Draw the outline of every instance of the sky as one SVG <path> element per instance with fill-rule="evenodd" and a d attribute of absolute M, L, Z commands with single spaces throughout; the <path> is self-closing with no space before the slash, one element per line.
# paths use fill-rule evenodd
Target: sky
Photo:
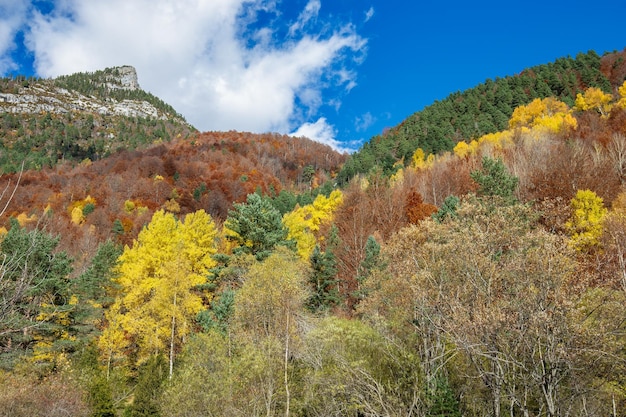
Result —
<path fill-rule="evenodd" d="M 200 131 L 223 131 L 272 132 L 308 137 L 349 153 L 377 134 L 396 125 L 415 112 L 457 91 L 463 91 L 490 79 L 516 74 L 528 67 L 593 50 L 600 54 L 626 48 L 622 19 L 626 14 L 626 1 L 603 3 L 601 8 L 588 1 L 545 1 L 503 2 L 499 1 L 287 0 L 0 0 L 0 76 L 31 75 L 45 78 L 124 65 L 135 66 L 141 88 L 169 103 Z"/>

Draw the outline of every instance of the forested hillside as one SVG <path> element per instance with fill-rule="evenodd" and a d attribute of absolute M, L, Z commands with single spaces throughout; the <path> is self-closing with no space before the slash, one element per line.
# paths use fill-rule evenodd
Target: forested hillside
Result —
<path fill-rule="evenodd" d="M 508 121 L 516 107 L 527 104 L 537 98 L 555 97 L 570 106 L 574 105 L 576 94 L 590 87 L 596 87 L 607 93 L 613 93 L 623 80 L 626 70 L 623 53 L 608 54 L 602 57 L 592 51 L 585 54 L 581 53 L 574 58 L 560 58 L 554 62 L 530 68 L 519 74 L 491 80 L 463 92 L 456 92 L 410 116 L 400 124 L 377 136 L 372 137 L 359 151 L 353 154 L 340 173 L 339 179 L 343 184 L 358 173 L 367 173 L 376 165 L 388 174 L 393 172 L 397 162 L 407 163 L 417 148 L 433 154 L 451 150 L 460 141 L 471 140 L 489 133 L 494 133 L 508 127 Z"/>
<path fill-rule="evenodd" d="M 513 103 L 506 117 L 487 130 L 455 131 L 443 136 L 451 142 L 441 149 L 400 127 L 375 141 L 347 161 L 362 159 L 371 145 L 388 140 L 389 161 L 372 159 L 370 168 L 346 174 L 347 157 L 308 139 L 230 132 L 210 132 L 137 150 L 119 151 L 103 159 L 1 176 L 2 262 L 0 278 L 0 416 L 431 416 L 621 416 L 626 408 L 626 79 L 620 53 L 601 57 L 590 53 L 578 56 L 596 84 L 548 95 Z M 475 116 L 474 105 L 461 114 L 439 111 L 440 121 Z M 454 96 L 467 100 L 489 92 L 482 87 Z M 567 66 L 568 58 L 546 67 Z"/>
<path fill-rule="evenodd" d="M 120 85 L 120 68 L 110 68 L 93 73 L 81 73 L 50 79 L 17 77 L 0 79 L 0 173 L 18 172 L 23 161 L 27 169 L 38 169 L 55 166 L 58 162 L 69 161 L 97 160 L 108 156 L 121 149 L 142 149 L 156 142 L 167 142 L 175 138 L 187 137 L 195 133 L 195 129 L 187 123 L 172 107 L 153 95 L 135 87 L 131 89 Z"/>

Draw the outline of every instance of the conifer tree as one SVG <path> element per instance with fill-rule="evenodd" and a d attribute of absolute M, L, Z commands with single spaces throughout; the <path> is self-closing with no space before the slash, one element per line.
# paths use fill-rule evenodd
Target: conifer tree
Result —
<path fill-rule="evenodd" d="M 295 250 L 295 243 L 287 238 L 288 230 L 284 225 L 279 211 L 268 200 L 254 193 L 248 195 L 246 203 L 235 204 L 229 214 L 224 227 L 228 230 L 227 238 L 238 245 L 232 252 L 236 254 L 243 253 L 254 255 L 259 261 L 268 257 L 276 246 L 285 246 Z"/>
<path fill-rule="evenodd" d="M 133 402 L 130 407 L 130 417 L 157 417 L 161 415 L 160 411 L 159 402 L 163 382 L 167 376 L 167 365 L 163 355 L 153 355 L 141 369 L 138 382 L 135 390 Z"/>
<path fill-rule="evenodd" d="M 307 304 L 308 308 L 314 312 L 326 310 L 334 305 L 338 304 L 340 300 L 337 284 L 337 260 L 331 249 L 327 248 L 323 253 L 318 245 L 316 245 L 310 258 L 311 270 L 309 282 L 313 290 L 308 300 Z"/>
<path fill-rule="evenodd" d="M 470 173 L 471 178 L 479 185 L 478 192 L 478 196 L 493 196 L 500 197 L 509 203 L 513 203 L 515 199 L 513 194 L 519 182 L 518 178 L 508 173 L 506 167 L 501 159 L 493 159 L 485 156 L 482 161 L 482 170 L 474 171 Z"/>
<path fill-rule="evenodd" d="M 53 345 L 60 340 L 54 336 L 59 331 L 68 331 L 67 322 L 60 323 L 57 319 L 61 316 L 66 317 L 73 308 L 70 302 L 69 275 L 72 269 L 71 261 L 65 252 L 56 251 L 59 239 L 39 230 L 28 231 L 20 225 L 16 219 L 11 219 L 11 228 L 0 244 L 0 255 L 3 261 L 0 271 L 0 346 L 3 346 L 1 359 L 5 366 L 11 363 L 10 357 L 19 356 L 32 347 L 36 340 L 46 340 L 46 344 Z"/>

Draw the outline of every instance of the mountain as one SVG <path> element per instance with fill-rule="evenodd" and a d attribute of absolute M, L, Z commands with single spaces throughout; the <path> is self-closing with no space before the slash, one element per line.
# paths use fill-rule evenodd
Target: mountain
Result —
<path fill-rule="evenodd" d="M 0 79 L 0 172 L 15 172 L 23 160 L 27 168 L 51 167 L 63 160 L 81 161 L 86 159 L 95 160 L 103 158 L 119 149 L 144 147 L 158 141 L 168 141 L 175 137 L 187 137 L 197 130 L 170 106 L 155 96 L 142 90 L 139 85 L 136 70 L 130 66 L 122 66 L 89 73 L 80 73 L 49 79 L 26 78 L 22 77 Z"/>
<path fill-rule="evenodd" d="M 438 101 L 413 114 L 398 125 L 370 139 L 347 162 L 338 177 L 339 183 L 345 183 L 356 174 L 369 172 L 375 167 L 379 167 L 387 174 L 393 173 L 398 167 L 398 162 L 409 161 L 416 149 L 421 148 L 426 155 L 450 151 L 459 141 L 469 141 L 488 133 L 494 133 L 507 128 L 509 119 L 516 107 L 527 104 L 536 98 L 554 97 L 573 107 L 576 94 L 590 87 L 597 87 L 611 94 L 624 80 L 626 73 L 625 52 L 607 54 L 602 57 L 591 51 L 586 53 L 580 53 L 574 58 L 568 57 L 558 59 L 554 62 L 533 67 L 523 71 L 519 74 L 487 81 L 465 92 L 454 92 L 442 101 Z"/>
<path fill-rule="evenodd" d="M 435 103 L 374 140 L 349 160 L 327 146 L 305 139 L 275 134 L 208 132 L 125 148 L 79 162 L 65 157 L 51 166 L 0 175 L 0 255 L 4 259 L 0 271 L 0 416 L 50 415 L 50 409 L 73 415 L 169 415 L 255 415 L 265 408 L 270 415 L 380 415 L 453 416 L 550 415 L 616 415 L 626 408 L 626 280 L 626 92 L 624 54 L 588 54 L 533 68 L 505 80 L 494 80 Z M 74 79 L 72 88 L 55 86 L 88 98 L 102 92 L 118 102 L 139 91 L 130 70 Z M 48 124 L 66 122 L 65 131 L 72 131 L 65 116 L 50 112 Z M 14 139 L 30 113 L 16 114 Z M 16 89 L 29 88 L 38 81 L 21 79 Z M 506 129 L 474 140 L 482 131 Z M 171 378 L 166 384 L 167 372 L 164 358 L 169 359 Z M 119 115 L 103 114 L 104 123 Z M 339 175 L 346 186 L 335 189 Z M 43 130 L 36 118 L 32 131 Z"/>

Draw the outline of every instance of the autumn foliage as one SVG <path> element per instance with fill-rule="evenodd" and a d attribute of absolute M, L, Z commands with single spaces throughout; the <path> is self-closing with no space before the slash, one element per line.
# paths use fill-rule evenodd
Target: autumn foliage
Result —
<path fill-rule="evenodd" d="M 5 359 L 0 379 L 16 385 L 0 396 L 20 404 L 31 404 L 21 390 L 29 384 L 28 372 L 41 376 L 34 386 L 36 402 L 51 387 L 65 387 L 82 396 L 64 395 L 57 399 L 80 416 L 100 398 L 107 415 L 135 415 L 145 409 L 168 416 L 203 415 L 412 416 L 513 416 L 616 415 L 626 406 L 626 328 L 626 109 L 626 64 L 589 55 L 574 73 L 564 60 L 561 80 L 552 71 L 530 70 L 508 84 L 530 89 L 562 88 L 562 94 L 520 101 L 520 90 L 502 91 L 494 82 L 480 88 L 503 108 L 516 101 L 507 118 L 497 105 L 463 127 L 478 125 L 490 131 L 464 136 L 464 130 L 449 130 L 441 113 L 426 123 L 412 117 L 388 136 L 403 138 L 414 127 L 443 123 L 439 134 L 456 143 L 397 142 L 392 153 L 400 158 L 376 158 L 364 173 L 349 165 L 359 162 L 315 142 L 273 134 L 210 132 L 134 151 L 122 151 L 97 161 L 2 176 L 0 190 L 20 182 L 3 219 L 0 291 L 18 294 L 0 313 L 0 353 Z M 449 103 L 459 112 L 477 96 L 455 94 Z M 365 145 L 363 155 L 379 152 L 389 138 L 378 138 Z M 603 78 L 613 83 L 613 90 L 602 88 Z"/>

